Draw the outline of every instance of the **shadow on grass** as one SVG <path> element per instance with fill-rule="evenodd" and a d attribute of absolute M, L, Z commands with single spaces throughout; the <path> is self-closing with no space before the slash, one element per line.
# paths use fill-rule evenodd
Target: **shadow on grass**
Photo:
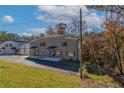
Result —
<path fill-rule="evenodd" d="M 99 70 L 97 66 L 92 64 L 88 64 L 86 67 L 88 73 L 95 74 L 96 75 L 105 75 L 105 73 L 103 71 L 100 70 L 99 72 Z M 102 72 L 101 73 L 102 74 L 100 74 L 100 71 Z"/>
<path fill-rule="evenodd" d="M 105 73 L 103 71 L 100 70 L 99 72 L 99 70 L 97 66 L 92 64 L 88 64 L 86 67 L 88 73 L 95 74 L 96 75 L 105 75 Z M 102 72 L 101 73 L 102 74 L 100 74 L 100 71 Z"/>
<path fill-rule="evenodd" d="M 72 61 L 66 61 L 62 60 L 61 62 L 57 62 L 47 61 L 36 59 L 28 57 L 25 59 L 30 60 L 38 64 L 39 64 L 52 67 L 61 69 L 74 72 L 78 72 L 79 70 L 79 66 L 78 62 L 76 63 Z"/>

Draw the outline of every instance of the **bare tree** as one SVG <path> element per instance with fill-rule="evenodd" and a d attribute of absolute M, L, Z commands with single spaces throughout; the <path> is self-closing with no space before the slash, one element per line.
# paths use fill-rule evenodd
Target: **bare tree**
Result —
<path fill-rule="evenodd" d="M 46 33 L 48 34 L 46 35 L 55 35 L 56 32 L 55 31 L 53 27 L 51 26 L 49 26 Z"/>
<path fill-rule="evenodd" d="M 121 6 L 117 5 L 88 5 L 87 8 L 90 9 L 94 9 L 107 12 L 110 12 L 122 15 L 123 17 L 124 15 L 124 6 L 122 4 Z"/>
<path fill-rule="evenodd" d="M 62 23 L 60 23 L 56 25 L 55 24 L 56 32 L 57 35 L 62 35 L 66 34 L 66 30 L 67 24 Z"/>
<path fill-rule="evenodd" d="M 122 64 L 121 53 L 120 53 L 122 42 L 123 42 L 121 38 L 121 34 L 124 30 L 124 16 L 123 16 L 120 14 L 115 13 L 111 12 L 107 12 L 105 21 L 104 23 L 105 33 L 104 35 L 106 39 L 114 53 L 115 57 L 115 60 L 118 68 L 121 74 L 123 74 Z"/>
<path fill-rule="evenodd" d="M 98 68 L 100 75 L 101 73 L 100 66 L 104 66 L 104 61 L 103 52 L 102 48 L 103 50 L 103 44 L 104 40 L 100 34 L 101 33 L 93 32 L 85 32 L 84 37 L 85 35 L 84 40 L 84 51 L 83 49 L 84 53 L 85 61 L 89 61 L 90 63 L 95 64 Z"/>
<path fill-rule="evenodd" d="M 73 33 L 75 37 L 78 37 L 79 35 L 79 19 L 77 18 L 73 18 L 72 21 Z"/>

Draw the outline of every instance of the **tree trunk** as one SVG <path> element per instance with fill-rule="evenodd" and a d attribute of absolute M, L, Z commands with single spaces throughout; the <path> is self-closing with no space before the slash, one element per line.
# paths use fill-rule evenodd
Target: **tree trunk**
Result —
<path fill-rule="evenodd" d="M 117 51 L 116 55 L 118 63 L 119 67 L 118 65 L 120 73 L 123 75 L 124 74 L 123 71 L 122 65 L 120 52 L 118 48 Z"/>

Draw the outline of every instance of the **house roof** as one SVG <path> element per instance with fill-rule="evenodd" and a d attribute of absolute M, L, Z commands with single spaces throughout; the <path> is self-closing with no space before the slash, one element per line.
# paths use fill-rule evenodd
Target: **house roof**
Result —
<path fill-rule="evenodd" d="M 28 40 L 23 38 L 16 40 L 16 42 L 28 43 Z"/>
<path fill-rule="evenodd" d="M 66 35 L 54 35 L 50 36 L 45 36 L 38 39 L 33 40 L 30 42 L 32 42 L 40 40 L 44 38 L 57 38 L 62 37 L 66 39 L 69 39 L 78 40 L 78 38 L 74 38 Z"/>
<path fill-rule="evenodd" d="M 5 43 L 9 43 L 12 42 L 17 43 L 14 41 L 5 41 L 1 44 Z"/>
<path fill-rule="evenodd" d="M 1 44 L 4 42 L 0 41 L 0 45 Z"/>

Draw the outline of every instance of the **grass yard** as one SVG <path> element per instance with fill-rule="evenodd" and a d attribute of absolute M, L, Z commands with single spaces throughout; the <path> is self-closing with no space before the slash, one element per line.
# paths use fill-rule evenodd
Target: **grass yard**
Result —
<path fill-rule="evenodd" d="M 14 88 L 18 87 L 21 88 L 29 88 L 29 87 L 33 88 L 37 87 L 38 88 L 43 88 L 41 87 L 47 88 L 45 87 L 49 88 L 53 88 L 51 87 L 58 88 L 62 88 L 60 87 L 68 88 L 66 87 L 72 88 L 79 87 L 79 81 L 80 81 L 77 75 L 70 75 L 58 72 L 48 70 L 39 68 L 35 68 L 27 66 L 17 64 L 4 61 L 0 61 L 0 87 L 8 88 L 12 87 L 11 88 L 15 87 Z"/>
<path fill-rule="evenodd" d="M 104 81 L 109 82 L 113 82 L 112 78 L 111 78 L 107 75 L 99 76 L 94 74 L 88 73 L 86 73 L 89 78 L 96 80 Z"/>
<path fill-rule="evenodd" d="M 86 75 L 89 77 L 87 78 L 82 79 L 84 80 L 80 80 L 78 75 L 71 75 L 60 72 L 54 71 L 49 70 L 45 69 L 38 68 L 26 66 L 10 62 L 2 61 L 0 61 L 0 88 L 68 88 L 85 87 L 116 87 L 120 87 L 117 83 L 112 80 L 109 76 L 102 74 L 104 75 L 99 76 L 97 70 L 94 66 L 90 65 L 88 67 L 88 72 L 86 72 Z M 92 72 L 94 73 L 91 73 Z"/>

